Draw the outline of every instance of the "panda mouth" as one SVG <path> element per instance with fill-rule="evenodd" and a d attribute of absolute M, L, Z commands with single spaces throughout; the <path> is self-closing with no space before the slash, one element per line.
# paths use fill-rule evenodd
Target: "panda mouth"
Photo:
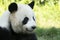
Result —
<path fill-rule="evenodd" d="M 25 29 L 29 32 L 32 32 L 34 30 L 28 30 L 27 28 Z"/>

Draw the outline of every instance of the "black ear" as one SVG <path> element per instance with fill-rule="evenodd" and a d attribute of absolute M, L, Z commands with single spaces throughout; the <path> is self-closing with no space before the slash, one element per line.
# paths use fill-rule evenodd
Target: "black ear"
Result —
<path fill-rule="evenodd" d="M 11 13 L 15 11 L 17 11 L 18 7 L 16 3 L 11 3 L 8 8 L 8 9 Z"/>
<path fill-rule="evenodd" d="M 33 1 L 29 4 L 28 4 L 33 10 L 34 5 L 34 1 Z"/>

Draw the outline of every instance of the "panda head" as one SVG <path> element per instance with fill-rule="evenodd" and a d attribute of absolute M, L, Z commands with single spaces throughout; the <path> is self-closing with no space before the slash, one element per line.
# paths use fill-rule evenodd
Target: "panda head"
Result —
<path fill-rule="evenodd" d="M 33 10 L 32 10 L 34 5 L 34 1 L 32 2 L 31 3 L 27 5 L 25 4 L 21 4 L 11 3 L 8 8 L 8 9 L 10 13 L 9 20 L 10 20 L 13 31 L 17 33 L 21 32 L 24 33 L 33 33 L 33 31 L 36 27 L 35 17 L 34 14 Z"/>

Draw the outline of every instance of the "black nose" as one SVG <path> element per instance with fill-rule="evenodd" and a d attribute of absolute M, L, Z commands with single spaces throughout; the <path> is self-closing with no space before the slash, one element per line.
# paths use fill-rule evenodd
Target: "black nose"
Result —
<path fill-rule="evenodd" d="M 32 26 L 32 29 L 35 29 L 36 27 L 37 26 Z"/>

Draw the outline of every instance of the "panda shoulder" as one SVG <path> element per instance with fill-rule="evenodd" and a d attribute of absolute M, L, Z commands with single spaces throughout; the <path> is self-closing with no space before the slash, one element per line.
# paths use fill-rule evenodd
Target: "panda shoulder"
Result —
<path fill-rule="evenodd" d="M 0 27 L 5 28 L 9 29 L 8 28 L 9 24 L 9 18 L 10 12 L 9 11 L 5 11 L 0 17 Z"/>

